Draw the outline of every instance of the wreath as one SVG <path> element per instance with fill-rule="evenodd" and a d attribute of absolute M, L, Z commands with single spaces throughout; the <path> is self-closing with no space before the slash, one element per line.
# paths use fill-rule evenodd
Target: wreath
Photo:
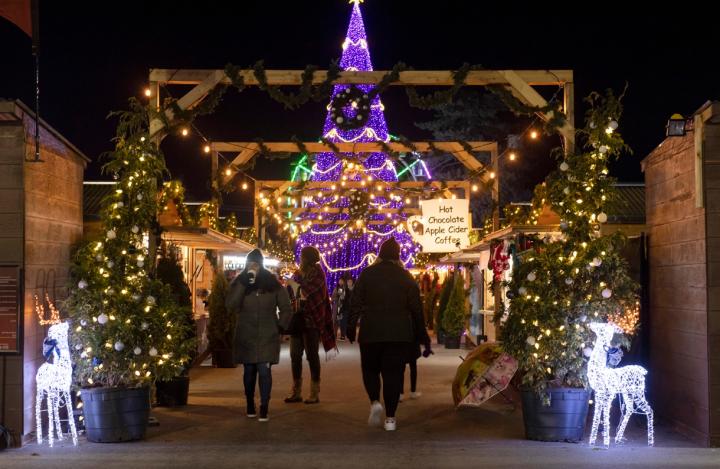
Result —
<path fill-rule="evenodd" d="M 355 85 L 351 86 L 338 93 L 333 99 L 330 105 L 331 120 L 342 130 L 352 130 L 364 127 L 369 117 L 371 105 L 369 95 Z M 345 108 L 350 105 L 357 110 L 354 116 L 349 114 Z"/>
<path fill-rule="evenodd" d="M 348 208 L 350 218 L 354 220 L 364 218 L 368 211 L 369 207 L 369 197 L 366 191 L 361 191 L 353 190 L 350 194 L 348 198 L 349 203 Z"/>

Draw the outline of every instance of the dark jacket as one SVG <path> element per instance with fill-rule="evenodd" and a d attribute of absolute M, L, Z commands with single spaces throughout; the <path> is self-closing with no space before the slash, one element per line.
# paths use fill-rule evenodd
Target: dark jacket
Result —
<path fill-rule="evenodd" d="M 419 288 L 409 272 L 397 262 L 383 260 L 363 270 L 353 289 L 347 335 L 350 340 L 354 341 L 357 322 L 360 321 L 360 329 L 358 341 L 362 343 L 381 342 L 402 342 L 427 344 L 429 340 L 424 324 Z"/>
<path fill-rule="evenodd" d="M 280 348 L 280 338 L 279 327 L 287 328 L 292 312 L 288 292 L 269 271 L 261 269 L 254 284 L 249 284 L 247 275 L 244 271 L 233 281 L 226 299 L 226 305 L 229 311 L 236 314 L 237 321 L 233 339 L 234 357 L 236 363 L 261 363 L 268 362 L 275 365 L 279 362 Z M 279 308 L 279 317 L 277 312 Z"/>

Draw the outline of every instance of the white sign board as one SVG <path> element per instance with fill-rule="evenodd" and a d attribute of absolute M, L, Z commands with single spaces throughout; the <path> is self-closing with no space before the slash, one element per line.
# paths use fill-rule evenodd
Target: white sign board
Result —
<path fill-rule="evenodd" d="M 439 253 L 455 252 L 469 246 L 469 232 L 470 228 L 469 203 L 468 199 L 432 199 L 420 201 L 422 216 L 410 216 L 407 221 L 408 229 L 414 240 L 422 245 L 422 252 Z"/>

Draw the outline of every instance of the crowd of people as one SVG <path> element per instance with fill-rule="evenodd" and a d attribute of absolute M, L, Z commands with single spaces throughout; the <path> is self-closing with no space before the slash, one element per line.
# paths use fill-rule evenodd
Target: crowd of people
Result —
<path fill-rule="evenodd" d="M 255 401 L 255 391 L 258 384 L 260 392 L 259 421 L 267 422 L 272 385 L 271 366 L 279 363 L 282 334 L 290 334 L 290 352 L 293 383 L 285 403 L 319 404 L 320 399 L 321 365 L 319 350 L 321 344 L 328 359 L 338 354 L 337 341 L 359 342 L 362 380 L 370 402 L 369 425 L 382 426 L 388 431 L 396 430 L 396 412 L 403 395 L 405 368 L 410 367 L 410 398 L 417 398 L 417 358 L 432 354 L 418 283 L 400 262 L 400 245 L 391 237 L 381 245 L 376 262 L 364 269 L 355 281 L 350 275 L 342 276 L 330 297 L 328 292 L 325 275 L 320 265 L 320 252 L 310 245 L 301 250 L 299 269 L 289 278 L 278 277 L 264 268 L 262 251 L 256 249 L 247 255 L 245 267 L 232 281 L 226 302 L 227 308 L 237 316 L 234 338 L 234 359 L 244 367 L 244 384 L 248 418 L 258 417 Z M 311 382 L 309 396 L 303 400 L 303 354 L 309 366 Z M 384 405 L 380 402 L 381 391 Z"/>

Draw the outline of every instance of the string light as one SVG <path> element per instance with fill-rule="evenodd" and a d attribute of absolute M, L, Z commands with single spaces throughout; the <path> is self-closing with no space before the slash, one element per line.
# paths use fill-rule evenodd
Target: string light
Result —
<path fill-rule="evenodd" d="M 510 152 L 509 154 L 509 158 L 511 161 L 515 161 L 517 156 L 515 152 Z"/>
<path fill-rule="evenodd" d="M 533 139 L 533 140 L 538 138 L 538 132 L 535 130 L 531 130 L 529 134 L 530 138 Z"/>
<path fill-rule="evenodd" d="M 181 131 L 182 136 L 187 136 L 189 132 L 187 128 L 183 128 Z"/>
<path fill-rule="evenodd" d="M 204 145 L 203 149 L 204 153 L 209 154 L 211 152 L 211 148 L 210 145 Z"/>
<path fill-rule="evenodd" d="M 144 91 L 144 95 L 147 97 L 151 97 L 152 95 L 152 91 L 148 86 Z"/>

